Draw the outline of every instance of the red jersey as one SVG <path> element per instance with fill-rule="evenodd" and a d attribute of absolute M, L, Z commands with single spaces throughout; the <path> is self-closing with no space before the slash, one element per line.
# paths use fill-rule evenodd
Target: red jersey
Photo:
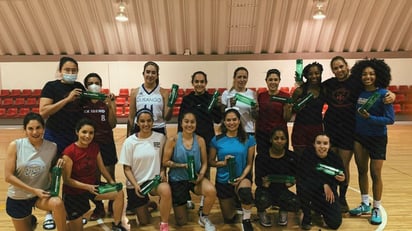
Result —
<path fill-rule="evenodd" d="M 86 184 L 90 184 L 94 185 L 96 182 L 96 178 L 95 174 L 97 169 L 97 157 L 100 151 L 99 146 L 95 143 L 92 142 L 87 148 L 80 148 L 74 143 L 70 145 L 63 151 L 63 155 L 68 156 L 73 162 L 71 174 L 71 178 Z M 80 194 L 86 192 L 86 191 L 78 188 L 74 188 L 67 185 L 63 184 L 63 193 L 74 195 L 72 194 Z"/>

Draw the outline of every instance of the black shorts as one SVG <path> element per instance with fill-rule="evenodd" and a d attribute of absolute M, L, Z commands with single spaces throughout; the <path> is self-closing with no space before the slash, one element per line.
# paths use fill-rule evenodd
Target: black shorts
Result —
<path fill-rule="evenodd" d="M 177 207 L 183 205 L 187 203 L 187 201 L 191 199 L 190 192 L 190 191 L 194 192 L 194 186 L 196 185 L 188 181 L 178 181 L 176 182 L 169 182 L 170 188 L 171 186 L 172 195 L 172 199 L 173 207 Z"/>
<path fill-rule="evenodd" d="M 73 195 L 63 194 L 63 199 L 67 215 L 67 220 L 74 220 L 80 217 L 91 209 L 90 208 L 89 200 L 94 200 L 95 196 L 97 195 L 87 192 L 84 193 L 75 195 Z"/>
<path fill-rule="evenodd" d="M 149 196 L 147 195 L 143 198 L 137 196 L 134 188 L 130 189 L 127 189 L 127 210 L 133 210 L 142 206 L 146 205 L 149 201 Z"/>
<path fill-rule="evenodd" d="M 116 147 L 113 139 L 112 142 L 106 143 L 99 143 L 100 152 L 105 166 L 111 166 L 116 164 L 118 160 L 117 156 Z"/>
<path fill-rule="evenodd" d="M 216 181 L 215 186 L 217 193 L 217 197 L 220 199 L 226 199 L 233 198 L 237 198 L 237 195 L 235 191 L 235 187 L 233 185 L 226 183 L 221 183 L 217 182 Z"/>
<path fill-rule="evenodd" d="M 38 197 L 34 197 L 29 199 L 23 200 L 18 200 L 7 197 L 6 202 L 6 211 L 9 216 L 15 219 L 21 219 L 27 217 L 32 214 L 32 208 L 35 207 L 35 204 L 38 199 Z"/>
<path fill-rule="evenodd" d="M 372 159 L 379 160 L 386 160 L 387 137 L 388 136 L 365 136 L 357 134 L 355 134 L 355 140 L 361 144 L 366 150 L 368 150 L 370 158 Z"/>

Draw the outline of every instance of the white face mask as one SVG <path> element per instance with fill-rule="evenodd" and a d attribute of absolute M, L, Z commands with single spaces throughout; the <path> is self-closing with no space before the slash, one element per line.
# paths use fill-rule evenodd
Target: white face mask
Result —
<path fill-rule="evenodd" d="M 88 91 L 96 93 L 100 93 L 101 91 L 101 86 L 96 84 L 92 84 L 88 86 Z"/>
<path fill-rule="evenodd" d="M 75 82 L 77 79 L 77 74 L 69 74 L 63 73 L 63 80 L 67 83 L 71 84 Z"/>

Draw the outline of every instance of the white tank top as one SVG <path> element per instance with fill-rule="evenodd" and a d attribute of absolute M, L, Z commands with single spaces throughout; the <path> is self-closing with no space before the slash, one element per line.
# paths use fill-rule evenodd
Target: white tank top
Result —
<path fill-rule="evenodd" d="M 14 175 L 22 181 L 28 185 L 32 187 L 41 189 L 45 190 L 48 189 L 50 183 L 49 174 L 51 163 L 56 154 L 57 150 L 57 145 L 54 143 L 43 139 L 43 143 L 37 151 L 27 138 L 16 139 L 16 169 Z M 10 185 L 7 194 L 10 198 L 19 200 L 20 199 L 27 199 L 32 198 L 37 195 L 24 191 L 20 188 Z"/>
<path fill-rule="evenodd" d="M 154 120 L 153 128 L 163 128 L 167 125 L 163 118 L 163 111 L 164 105 L 163 98 L 160 92 L 160 86 L 158 85 L 150 92 L 149 92 L 145 89 L 143 83 L 142 86 L 138 88 L 138 92 L 136 96 L 136 111 L 138 111 L 143 108 L 147 108 L 153 112 Z"/>

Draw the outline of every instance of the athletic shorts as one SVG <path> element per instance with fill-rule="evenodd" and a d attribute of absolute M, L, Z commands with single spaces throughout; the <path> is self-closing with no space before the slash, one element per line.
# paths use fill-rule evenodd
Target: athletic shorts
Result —
<path fill-rule="evenodd" d="M 89 200 L 94 200 L 96 196 L 97 195 L 87 192 L 85 192 L 85 193 L 73 195 L 65 194 L 63 194 L 63 199 L 67 215 L 67 220 L 74 220 L 80 217 L 91 209 L 90 208 Z"/>
<path fill-rule="evenodd" d="M 143 198 L 139 197 L 135 192 L 135 190 L 133 187 L 132 189 L 128 189 L 126 190 L 127 194 L 127 210 L 133 210 L 145 205 L 149 202 L 149 196 L 147 195 Z"/>
<path fill-rule="evenodd" d="M 190 191 L 194 192 L 194 186 L 196 185 L 188 181 L 178 181 L 176 182 L 169 182 L 170 188 L 171 186 L 173 207 L 177 207 L 183 205 L 187 203 L 187 201 L 191 199 L 190 192 Z"/>
<path fill-rule="evenodd" d="M 35 204 L 38 199 L 38 197 L 34 197 L 29 199 L 23 200 L 18 200 L 7 197 L 6 202 L 6 211 L 9 216 L 15 219 L 21 219 L 27 217 L 32 214 L 32 210 L 35 206 Z"/>
<path fill-rule="evenodd" d="M 105 166 L 111 166 L 116 164 L 118 160 L 117 156 L 116 147 L 114 141 L 113 142 L 105 143 L 99 143 L 100 152 Z"/>
<path fill-rule="evenodd" d="M 215 182 L 215 186 L 217 193 L 217 197 L 220 199 L 226 199 L 233 198 L 237 198 L 237 195 L 235 191 L 235 187 L 232 185 L 228 183 L 225 183 Z"/>
<path fill-rule="evenodd" d="M 357 134 L 355 134 L 355 140 L 361 144 L 366 150 L 368 150 L 370 158 L 372 159 L 379 160 L 386 160 L 387 137 L 388 136 L 365 136 Z"/>
<path fill-rule="evenodd" d="M 354 138 L 354 126 L 349 123 L 339 122 L 341 123 L 334 123 L 333 126 L 328 126 L 326 122 L 325 125 L 325 133 L 329 135 L 332 147 L 335 147 L 346 150 L 353 150 Z"/>

